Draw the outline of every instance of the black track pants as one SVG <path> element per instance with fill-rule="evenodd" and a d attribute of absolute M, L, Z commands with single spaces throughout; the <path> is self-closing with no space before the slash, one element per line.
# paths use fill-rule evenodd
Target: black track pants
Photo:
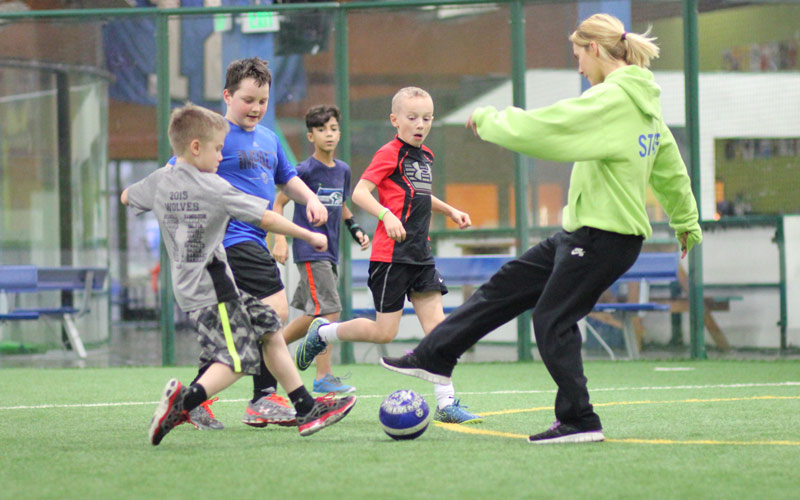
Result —
<path fill-rule="evenodd" d="M 460 356 L 487 334 L 527 310 L 533 308 L 533 324 L 536 341 L 542 360 L 558 387 L 555 407 L 556 419 L 589 430 L 600 429 L 600 421 L 590 403 L 581 358 L 582 339 L 577 322 L 590 313 L 602 293 L 633 265 L 641 250 L 643 238 L 585 227 L 571 233 L 560 232 L 534 246 L 518 258 L 505 264 L 460 307 L 423 339 L 414 351 L 416 355 L 444 373 L 450 373 Z"/>

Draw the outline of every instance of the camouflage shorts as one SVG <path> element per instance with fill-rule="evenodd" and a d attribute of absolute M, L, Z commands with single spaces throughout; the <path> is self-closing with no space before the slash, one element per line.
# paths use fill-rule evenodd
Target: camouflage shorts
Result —
<path fill-rule="evenodd" d="M 241 292 L 239 299 L 199 309 L 189 313 L 189 318 L 198 332 L 198 340 L 201 346 L 200 366 L 205 366 L 214 362 L 219 362 L 231 367 L 234 371 L 254 375 L 260 373 L 261 353 L 261 336 L 278 331 L 281 325 L 279 317 L 273 309 L 245 292 Z M 226 336 L 221 307 L 225 308 L 230 333 Z"/>

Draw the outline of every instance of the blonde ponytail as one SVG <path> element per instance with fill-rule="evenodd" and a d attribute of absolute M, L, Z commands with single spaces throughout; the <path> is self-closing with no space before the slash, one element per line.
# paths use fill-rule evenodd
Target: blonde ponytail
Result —
<path fill-rule="evenodd" d="M 578 46 L 587 47 L 593 40 L 598 45 L 600 57 L 613 60 L 624 60 L 626 63 L 643 67 L 649 67 L 651 60 L 659 56 L 659 48 L 654 42 L 657 38 L 649 36 L 650 26 L 644 34 L 625 32 L 623 23 L 615 17 L 608 14 L 595 14 L 582 22 L 574 32 L 570 35 L 569 40 Z"/>

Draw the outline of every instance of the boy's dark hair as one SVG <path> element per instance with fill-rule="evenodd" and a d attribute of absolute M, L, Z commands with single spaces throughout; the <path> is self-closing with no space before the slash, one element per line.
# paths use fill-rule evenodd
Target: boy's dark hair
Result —
<path fill-rule="evenodd" d="M 335 118 L 340 123 L 340 112 L 339 108 L 333 105 L 320 105 L 312 107 L 308 110 L 305 116 L 305 120 L 308 131 L 311 132 L 313 128 L 324 126 L 331 118 Z"/>
<path fill-rule="evenodd" d="M 271 73 L 268 66 L 268 62 L 258 57 L 239 59 L 231 62 L 226 69 L 226 74 L 225 89 L 232 95 L 239 89 L 241 81 L 250 77 L 254 79 L 259 86 L 270 85 L 272 80 Z"/>

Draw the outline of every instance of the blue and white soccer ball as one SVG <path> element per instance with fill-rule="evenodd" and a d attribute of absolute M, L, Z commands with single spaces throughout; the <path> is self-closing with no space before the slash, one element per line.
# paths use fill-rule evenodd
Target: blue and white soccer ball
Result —
<path fill-rule="evenodd" d="M 424 398 L 420 395 L 410 390 L 398 390 L 386 397 L 380 406 L 379 419 L 384 431 L 395 440 L 409 440 L 417 438 L 424 433 L 428 426 L 430 419 L 430 409 Z"/>

